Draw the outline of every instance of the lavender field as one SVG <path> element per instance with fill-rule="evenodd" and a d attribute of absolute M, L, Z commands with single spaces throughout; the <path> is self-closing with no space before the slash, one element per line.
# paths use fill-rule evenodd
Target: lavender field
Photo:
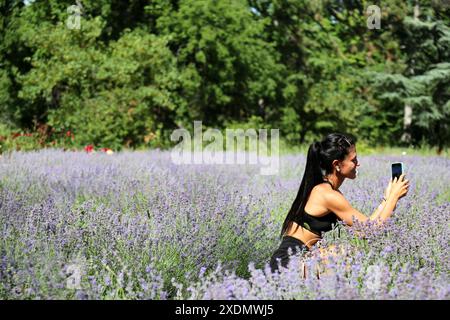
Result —
<path fill-rule="evenodd" d="M 450 159 L 441 157 L 399 156 L 359 156 L 361 165 L 359 177 L 352 181 L 346 180 L 340 189 L 352 205 L 367 215 L 371 214 L 380 202 L 390 174 L 390 161 L 403 161 L 411 184 L 409 194 L 399 202 L 392 218 L 382 230 L 360 225 L 360 229 L 341 226 L 326 235 L 319 247 L 334 246 L 341 248 L 325 260 L 319 256 L 319 248 L 310 251 L 302 258 L 310 272 L 305 280 L 300 273 L 300 261 L 293 259 L 290 269 L 278 274 L 271 274 L 266 264 L 279 243 L 280 227 L 297 191 L 304 169 L 305 155 L 281 156 L 279 175 L 262 176 L 256 165 L 173 165 L 168 151 L 125 152 L 108 155 L 45 150 L 37 152 L 14 153 L 0 157 L 0 299 L 449 299 Z M 311 270 L 322 270 L 319 279 Z"/>

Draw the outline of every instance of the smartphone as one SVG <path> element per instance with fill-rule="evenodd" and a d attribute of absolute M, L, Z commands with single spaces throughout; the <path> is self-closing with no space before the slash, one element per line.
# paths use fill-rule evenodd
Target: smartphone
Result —
<path fill-rule="evenodd" d="M 391 163 L 392 177 L 393 180 L 396 176 L 397 178 L 398 179 L 404 172 L 404 166 L 402 162 Z"/>

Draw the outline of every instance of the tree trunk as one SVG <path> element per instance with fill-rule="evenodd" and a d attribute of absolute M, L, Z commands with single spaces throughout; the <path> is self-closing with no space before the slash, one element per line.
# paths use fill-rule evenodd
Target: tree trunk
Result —
<path fill-rule="evenodd" d="M 411 106 L 405 103 L 404 108 L 404 117 L 403 134 L 401 138 L 401 141 L 405 143 L 410 144 L 411 140 L 410 128 L 412 121 L 412 115 L 413 115 Z M 414 7 L 414 18 L 415 20 L 419 20 L 420 13 L 420 9 L 419 4 L 417 1 Z M 413 73 L 415 72 L 412 69 Z"/>
<path fill-rule="evenodd" d="M 409 144 L 411 141 L 410 127 L 412 122 L 412 108 L 410 105 L 406 104 L 404 106 L 404 119 L 403 134 L 401 138 L 401 141 Z"/>
<path fill-rule="evenodd" d="M 414 7 L 414 19 L 418 20 L 420 15 L 420 9 L 419 4 L 417 1 L 416 4 Z"/>

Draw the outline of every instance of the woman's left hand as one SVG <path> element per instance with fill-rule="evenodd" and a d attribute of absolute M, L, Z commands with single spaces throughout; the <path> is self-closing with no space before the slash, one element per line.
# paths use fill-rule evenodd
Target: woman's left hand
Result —
<path fill-rule="evenodd" d="M 384 198 L 387 200 L 391 192 L 392 184 L 392 178 L 389 182 L 389 183 L 386 189 L 385 190 L 384 194 Z"/>

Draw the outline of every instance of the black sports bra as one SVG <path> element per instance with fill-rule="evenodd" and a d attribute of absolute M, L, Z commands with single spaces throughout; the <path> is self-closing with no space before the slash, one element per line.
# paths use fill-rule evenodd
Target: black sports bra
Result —
<path fill-rule="evenodd" d="M 293 220 L 295 222 L 299 225 L 321 237 L 321 233 L 324 232 L 329 231 L 333 229 L 333 224 L 336 224 L 340 219 L 332 212 L 323 216 L 319 217 L 313 216 L 309 214 L 304 211 L 303 220 L 300 216 L 296 216 Z M 324 181 L 326 182 L 332 184 L 328 181 Z"/>

